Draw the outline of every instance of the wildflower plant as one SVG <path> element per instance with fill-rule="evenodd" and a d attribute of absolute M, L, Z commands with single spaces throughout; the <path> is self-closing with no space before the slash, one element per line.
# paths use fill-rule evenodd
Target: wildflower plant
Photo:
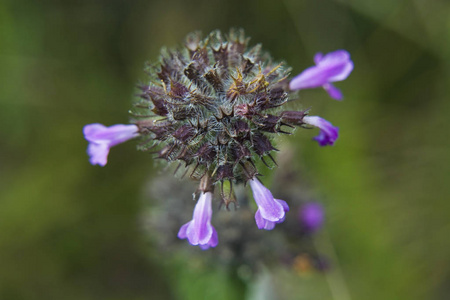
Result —
<path fill-rule="evenodd" d="M 177 172 L 182 166 L 184 174 L 199 182 L 199 199 L 195 207 L 192 220 L 181 227 L 177 237 L 187 239 L 193 245 L 199 245 L 203 250 L 218 245 L 217 232 L 211 224 L 212 213 L 211 204 L 215 187 L 220 187 L 220 198 L 228 209 L 229 203 L 237 203 L 232 184 L 249 183 L 258 209 L 254 215 L 258 229 L 272 230 L 277 223 L 283 222 L 290 206 L 284 201 L 274 198 L 270 191 L 256 178 L 260 175 L 257 166 L 258 159 L 270 167 L 269 160 L 275 163 L 272 153 L 277 150 L 273 144 L 273 138 L 279 134 L 291 134 L 295 127 L 307 128 L 316 127 L 321 130 L 316 139 L 320 146 L 333 145 L 338 137 L 338 128 L 319 116 L 309 116 L 309 110 L 293 111 L 283 109 L 283 105 L 295 98 L 296 91 L 308 88 L 324 87 L 333 99 L 342 100 L 342 93 L 330 83 L 344 80 L 354 68 L 348 52 L 340 50 L 323 55 L 319 53 L 314 58 L 316 65 L 307 69 L 292 79 L 289 79 L 290 69 L 283 63 L 274 62 L 267 52 L 262 51 L 261 44 L 248 48 L 249 41 L 241 30 L 232 30 L 225 37 L 217 30 L 202 40 L 199 33 L 189 34 L 183 47 L 171 50 L 163 49 L 159 64 L 147 66 L 148 80 L 139 86 L 140 91 L 131 113 L 133 117 L 130 125 L 117 125 L 106 127 L 100 124 L 86 125 L 84 129 L 85 138 L 89 141 L 88 152 L 92 164 L 105 165 L 110 148 L 120 143 L 137 137 L 141 139 L 138 150 L 154 152 L 157 158 L 167 162 L 177 164 Z"/>

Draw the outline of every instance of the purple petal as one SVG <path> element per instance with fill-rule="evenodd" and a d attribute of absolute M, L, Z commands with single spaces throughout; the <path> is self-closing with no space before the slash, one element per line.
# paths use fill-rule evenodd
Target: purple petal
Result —
<path fill-rule="evenodd" d="M 321 86 L 323 86 L 328 83 L 337 81 L 341 81 L 347 78 L 353 69 L 353 63 L 350 59 L 350 56 L 348 52 L 344 50 L 339 50 L 329 53 L 324 56 L 320 53 L 318 53 L 314 56 L 315 66 L 308 68 L 291 80 L 288 87 L 292 90 L 298 90 L 308 88 L 315 88 Z"/>
<path fill-rule="evenodd" d="M 304 116 L 303 121 L 307 124 L 317 127 L 321 129 L 318 136 L 314 137 L 314 140 L 318 141 L 320 146 L 333 145 L 338 138 L 338 134 L 339 128 L 334 126 L 329 122 L 321 117 L 315 116 Z"/>
<path fill-rule="evenodd" d="M 320 53 L 316 53 L 314 57 L 314 61 L 316 65 L 318 65 L 322 59 L 323 58 L 323 54 L 319 52 Z"/>
<path fill-rule="evenodd" d="M 330 83 L 328 83 L 322 86 L 326 90 L 330 97 L 336 100 L 340 100 L 339 101 L 343 99 L 343 95 L 341 91 L 333 85 Z"/>
<path fill-rule="evenodd" d="M 84 126 L 83 131 L 86 140 L 90 142 L 87 151 L 90 158 L 90 163 L 94 165 L 97 164 L 101 166 L 105 166 L 107 162 L 107 158 L 110 148 L 118 144 L 138 136 L 138 127 L 135 125 L 124 125 L 120 124 L 109 127 L 107 127 L 101 124 L 96 123 Z"/>
<path fill-rule="evenodd" d="M 193 216 L 192 220 L 181 227 L 178 233 L 178 237 L 181 239 L 187 238 L 190 244 L 195 245 L 199 245 L 202 249 L 206 249 L 210 247 L 215 247 L 218 243 L 218 238 L 217 233 L 215 229 L 211 224 L 212 210 L 211 199 L 212 201 L 212 193 L 208 192 L 206 193 L 202 193 L 199 198 L 194 209 Z"/>
<path fill-rule="evenodd" d="M 190 243 L 194 245 L 201 244 L 207 244 L 210 239 L 212 235 L 212 227 L 210 222 L 212 215 L 211 201 L 212 195 L 211 193 L 202 193 L 194 209 L 193 218 L 191 223 L 187 229 L 187 236 Z"/>
<path fill-rule="evenodd" d="M 322 65 L 322 64 L 326 65 L 330 65 L 330 64 L 334 65 L 349 61 L 350 59 L 350 54 L 345 50 L 335 50 L 335 51 L 325 54 L 327 55 L 320 54 L 322 53 L 317 53 L 315 57 L 314 57 L 316 65 Z"/>
<path fill-rule="evenodd" d="M 200 243 L 199 247 L 203 250 L 206 250 L 212 247 L 216 247 L 218 244 L 218 236 L 216 231 L 213 227 L 213 233 L 211 238 L 207 244 L 201 245 Z"/>
<path fill-rule="evenodd" d="M 86 125 L 83 130 L 85 137 L 89 142 L 100 143 L 107 143 L 111 147 L 129 140 L 137 136 L 138 136 L 138 127 L 135 125 L 127 125 L 119 124 L 108 127 L 101 124 L 96 123 Z"/>
<path fill-rule="evenodd" d="M 213 233 L 210 240 L 209 239 L 208 245 L 211 247 L 216 247 L 218 244 L 218 236 L 217 232 L 213 226 Z"/>
<path fill-rule="evenodd" d="M 274 222 L 278 221 L 284 217 L 285 213 L 284 208 L 283 210 L 283 205 L 276 201 L 273 197 L 269 189 L 268 189 L 260 182 L 255 177 L 249 181 L 251 186 L 254 198 L 257 204 L 260 211 L 261 216 L 266 220 Z"/>
<path fill-rule="evenodd" d="M 324 131 L 321 130 L 319 133 L 320 134 L 312 139 L 316 141 L 317 141 L 319 145 L 323 147 L 324 146 L 330 145 L 330 146 L 334 145 L 334 141 L 329 139 L 329 138 Z"/>
<path fill-rule="evenodd" d="M 289 207 L 286 201 L 278 199 L 276 199 L 274 200 L 281 204 L 285 212 L 288 212 L 289 211 Z"/>
<path fill-rule="evenodd" d="M 107 128 L 107 127 L 103 125 L 98 123 L 93 123 L 95 124 L 89 124 L 84 126 L 83 130 L 83 134 L 84 134 L 86 140 L 91 141 L 96 141 L 95 136 L 96 138 L 96 135 L 108 129 Z"/>
<path fill-rule="evenodd" d="M 275 222 L 269 221 L 265 219 L 261 216 L 260 210 L 258 209 L 255 214 L 255 219 L 257 226 L 259 229 L 272 230 L 275 226 Z"/>
<path fill-rule="evenodd" d="M 208 244 L 204 244 L 206 245 L 198 245 L 201 249 L 202 250 L 208 250 L 211 246 Z"/>
<path fill-rule="evenodd" d="M 266 230 L 273 230 L 275 228 L 275 224 L 279 222 L 274 222 L 266 220 L 265 221 L 265 225 L 263 229 Z"/>
<path fill-rule="evenodd" d="M 349 76 L 353 69 L 353 63 L 350 59 L 350 54 L 345 50 L 339 50 L 329 53 L 321 58 L 318 64 L 316 63 L 319 67 L 324 67 L 339 66 L 341 70 L 337 74 L 329 78 L 330 82 L 340 81 L 344 80 Z"/>
<path fill-rule="evenodd" d="M 90 160 L 89 160 L 92 165 L 96 165 L 97 164 L 103 167 L 107 164 L 107 157 L 109 153 L 109 148 L 107 144 L 100 144 L 90 143 L 87 148 L 87 152 L 90 158 Z"/>
<path fill-rule="evenodd" d="M 191 222 L 189 222 L 185 224 L 181 226 L 181 227 L 177 235 L 179 237 L 177 238 L 183 239 L 187 238 L 187 228 Z"/>
<path fill-rule="evenodd" d="M 261 215 L 260 210 L 258 209 L 255 214 L 255 219 L 257 226 L 259 229 L 263 229 L 265 225 L 265 220 Z"/>
<path fill-rule="evenodd" d="M 328 82 L 330 78 L 336 75 L 340 72 L 342 68 L 341 66 L 337 66 L 321 67 L 314 66 L 305 70 L 300 74 L 295 77 L 290 81 L 289 86 L 290 90 L 297 90 L 310 88 L 314 88 L 322 86 Z"/>

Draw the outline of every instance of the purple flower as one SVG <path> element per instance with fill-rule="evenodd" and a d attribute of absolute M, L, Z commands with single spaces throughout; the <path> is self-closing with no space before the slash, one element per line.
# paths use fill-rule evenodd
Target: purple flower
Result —
<path fill-rule="evenodd" d="M 190 244 L 195 245 L 199 245 L 201 249 L 205 250 L 211 247 L 216 247 L 218 243 L 218 237 L 217 233 L 215 229 L 211 224 L 212 210 L 211 204 L 212 196 L 212 192 L 202 192 L 198 201 L 194 209 L 193 216 L 192 220 L 185 224 L 181 227 L 178 233 L 178 238 L 183 239 L 187 238 Z"/>
<path fill-rule="evenodd" d="M 322 86 L 329 94 L 333 99 L 342 100 L 343 96 L 340 90 L 333 86 L 331 82 L 341 81 L 347 78 L 353 69 L 353 63 L 350 59 L 350 54 L 344 50 L 338 50 L 324 55 L 323 57 L 322 53 L 318 53 L 313 57 L 316 65 L 305 70 L 290 81 L 289 86 L 290 90 L 297 90 L 309 88 L 314 88 Z"/>
<path fill-rule="evenodd" d="M 302 205 L 299 211 L 299 219 L 301 224 L 305 230 L 312 233 L 320 229 L 323 224 L 324 218 L 324 213 L 322 205 L 318 203 L 313 202 L 309 202 Z"/>
<path fill-rule="evenodd" d="M 321 117 L 315 116 L 306 116 L 302 119 L 304 123 L 317 127 L 320 129 L 319 135 L 313 138 L 318 142 L 320 146 L 333 145 L 336 140 L 337 141 L 339 128 L 334 126 L 329 122 Z"/>
<path fill-rule="evenodd" d="M 96 123 L 84 126 L 83 131 L 86 140 L 89 141 L 87 152 L 90 157 L 90 163 L 93 165 L 97 164 L 101 166 L 105 166 L 107 162 L 107 158 L 110 148 L 116 145 L 138 136 L 138 127 L 135 125 L 124 125 L 120 124 L 107 127 L 101 124 Z"/>
<path fill-rule="evenodd" d="M 258 206 L 258 209 L 255 214 L 255 220 L 257 225 L 259 229 L 272 230 L 275 226 L 276 223 L 280 223 L 284 221 L 286 212 L 289 211 L 289 206 L 285 201 L 274 198 L 269 190 L 255 177 L 249 181 L 252 189 L 254 199 Z"/>

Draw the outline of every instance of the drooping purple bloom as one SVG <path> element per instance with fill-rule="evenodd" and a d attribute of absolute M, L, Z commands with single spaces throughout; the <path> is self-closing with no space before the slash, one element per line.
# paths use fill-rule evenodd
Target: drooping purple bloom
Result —
<path fill-rule="evenodd" d="M 86 140 L 89 141 L 87 152 L 90 157 L 90 163 L 93 165 L 105 166 L 107 162 L 107 158 L 111 147 L 129 140 L 138 136 L 138 127 L 135 125 L 126 125 L 120 124 L 107 127 L 101 124 L 95 123 L 84 126 L 83 131 Z"/>
<path fill-rule="evenodd" d="M 192 220 L 183 225 L 180 229 L 178 233 L 178 238 L 183 239 L 187 238 L 190 244 L 195 245 L 199 245 L 201 249 L 205 250 L 211 247 L 216 247 L 218 243 L 218 237 L 217 233 L 215 229 L 211 224 L 212 210 L 211 201 L 213 196 L 211 192 L 202 192 L 196 205 L 194 209 L 193 216 Z"/>
<path fill-rule="evenodd" d="M 314 56 L 315 66 L 310 67 L 292 79 L 289 84 L 289 88 L 294 91 L 295 90 L 320 87 L 321 86 L 326 90 L 333 99 L 342 100 L 343 96 L 340 90 L 332 85 L 331 82 L 341 81 L 346 79 L 353 69 L 353 63 L 350 58 L 350 54 L 344 50 L 339 50 L 323 55 L 322 53 L 318 53 Z"/>
<path fill-rule="evenodd" d="M 320 129 L 319 135 L 313 138 L 318 142 L 320 146 L 333 145 L 338 137 L 339 128 L 334 126 L 328 121 L 320 117 L 316 116 L 306 116 L 302 119 L 304 123 L 317 127 Z"/>
<path fill-rule="evenodd" d="M 322 227 L 324 219 L 324 212 L 323 207 L 319 203 L 313 202 L 304 203 L 300 208 L 298 217 L 301 225 L 306 231 L 311 233 L 316 231 Z"/>
<path fill-rule="evenodd" d="M 252 189 L 254 199 L 258 206 L 258 209 L 255 214 L 255 219 L 258 229 L 272 230 L 275 226 L 276 223 L 280 223 L 284 221 L 286 212 L 289 211 L 289 206 L 285 201 L 274 198 L 269 190 L 255 177 L 249 181 L 250 185 Z"/>

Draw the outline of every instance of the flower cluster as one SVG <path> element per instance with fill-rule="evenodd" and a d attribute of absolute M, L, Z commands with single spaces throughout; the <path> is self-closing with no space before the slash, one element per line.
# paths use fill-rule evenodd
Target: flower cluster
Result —
<path fill-rule="evenodd" d="M 235 186 L 234 190 L 239 202 L 239 212 L 223 213 L 217 205 L 212 206 L 214 228 L 220 235 L 220 246 L 211 253 L 206 253 L 187 248 L 180 242 L 179 238 L 185 238 L 192 244 L 197 244 L 197 240 L 183 235 L 186 228 L 195 221 L 191 221 L 180 230 L 180 225 L 191 219 L 196 219 L 195 215 L 204 204 L 209 205 L 209 200 L 204 201 L 208 192 L 201 193 L 193 215 L 192 210 L 195 204 L 190 201 L 179 201 L 187 196 L 196 185 L 191 182 L 181 182 L 168 173 L 149 180 L 144 191 L 147 198 L 140 212 L 139 226 L 152 242 L 152 247 L 156 247 L 168 259 L 172 258 L 174 253 L 180 258 L 188 260 L 195 264 L 220 264 L 237 269 L 246 268 L 246 276 L 254 276 L 261 270 L 261 266 L 267 268 L 283 266 L 294 271 L 300 275 L 304 275 L 310 272 L 321 272 L 327 270 L 327 256 L 314 245 L 315 235 L 319 233 L 321 227 L 325 221 L 325 212 L 319 198 L 315 197 L 306 183 L 300 180 L 303 173 L 299 166 L 293 166 L 291 162 L 295 157 L 295 152 L 292 145 L 284 145 L 283 149 L 284 155 L 277 159 L 278 169 L 271 175 L 275 183 L 271 191 L 274 195 L 278 195 L 289 203 L 290 211 L 282 225 L 269 235 L 255 225 L 255 207 L 250 205 L 254 197 L 242 186 Z M 206 249 L 211 245 L 201 246 L 201 242 L 206 244 L 210 236 L 210 226 L 206 224 L 203 236 L 205 240 L 200 236 L 200 248 Z M 197 225 L 190 225 L 192 230 Z"/>
<path fill-rule="evenodd" d="M 136 137 L 141 137 L 140 150 L 147 151 L 155 149 L 157 158 L 178 164 L 177 170 L 183 165 L 190 177 L 200 182 L 200 196 L 195 208 L 192 220 L 181 227 L 177 237 L 187 238 L 190 243 L 205 249 L 216 246 L 218 242 L 217 233 L 211 223 L 212 212 L 211 205 L 215 186 L 221 185 L 221 197 L 227 208 L 236 198 L 233 191 L 233 183 L 249 183 L 258 208 L 254 217 L 258 228 L 270 230 L 284 220 L 289 207 L 285 201 L 274 198 L 270 191 L 257 179 L 259 173 L 254 160 L 259 159 L 267 166 L 266 158 L 273 160 L 271 152 L 277 151 L 271 140 L 274 134 L 291 134 L 295 126 L 306 128 L 312 126 L 320 129 L 319 135 L 314 138 L 320 146 L 333 145 L 338 137 L 338 128 L 322 118 L 308 115 L 308 110 L 298 111 L 285 110 L 281 108 L 296 91 L 308 88 L 323 87 L 333 99 L 342 100 L 342 93 L 331 83 L 344 80 L 354 68 L 348 52 L 340 50 L 325 55 L 317 54 L 314 59 L 316 65 L 307 69 L 293 79 L 289 79 L 290 69 L 281 64 L 274 63 L 268 54 L 262 51 L 260 44 L 248 49 L 248 40 L 241 31 L 233 31 L 225 38 L 218 32 L 212 32 L 204 41 L 198 33 L 189 35 L 184 46 L 178 49 L 163 51 L 158 66 L 149 66 L 146 70 L 150 77 L 148 81 L 140 86 L 140 94 L 134 105 L 132 125 L 117 125 L 106 127 L 100 124 L 86 125 L 84 129 L 85 138 L 89 141 L 88 152 L 92 164 L 106 165 L 110 147 Z"/>

